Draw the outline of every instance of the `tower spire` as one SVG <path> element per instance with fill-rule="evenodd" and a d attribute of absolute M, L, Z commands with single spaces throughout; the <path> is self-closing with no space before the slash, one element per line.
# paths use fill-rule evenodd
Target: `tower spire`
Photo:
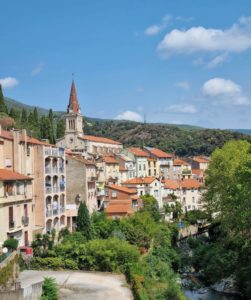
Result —
<path fill-rule="evenodd" d="M 70 94 L 69 103 L 67 108 L 67 112 L 69 113 L 72 112 L 76 113 L 80 113 L 80 108 L 77 96 L 76 89 L 73 76 L 75 75 L 73 73 L 72 75 L 72 82 Z"/>

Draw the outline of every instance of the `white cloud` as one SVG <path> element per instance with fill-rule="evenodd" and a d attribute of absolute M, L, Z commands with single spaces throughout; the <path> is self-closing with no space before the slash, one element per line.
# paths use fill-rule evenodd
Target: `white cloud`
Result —
<path fill-rule="evenodd" d="M 15 78 L 11 77 L 8 77 L 0 79 L 0 83 L 2 86 L 2 87 L 7 89 L 8 88 L 12 88 L 18 85 L 19 83 L 19 81 Z"/>
<path fill-rule="evenodd" d="M 194 105 L 184 104 L 174 104 L 176 105 L 171 105 L 165 109 L 165 111 L 170 112 L 178 113 L 191 114 L 195 114 L 197 111 L 196 107 Z"/>
<path fill-rule="evenodd" d="M 241 86 L 231 80 L 222 78 L 212 78 L 204 83 L 202 87 L 202 91 L 203 95 L 209 98 L 213 99 L 213 103 L 216 104 L 222 104 L 243 105 L 247 105 L 251 104 L 250 100 L 244 95 Z"/>
<path fill-rule="evenodd" d="M 143 122 L 143 119 L 141 115 L 136 112 L 135 112 L 128 110 L 126 111 L 125 111 L 119 114 L 114 118 L 117 120 L 127 120 L 139 122 Z"/>
<path fill-rule="evenodd" d="M 32 76 L 35 76 L 41 73 L 44 67 L 44 64 L 41 63 L 36 66 L 34 68 L 31 73 Z"/>
<path fill-rule="evenodd" d="M 181 82 L 178 82 L 175 84 L 177 88 L 178 87 L 185 90 L 189 90 L 190 89 L 190 85 L 188 81 L 179 81 Z"/>
<path fill-rule="evenodd" d="M 213 68 L 219 65 L 220 64 L 222 64 L 228 57 L 228 53 L 224 52 L 226 53 L 221 54 L 217 56 L 207 64 L 208 69 L 209 68 Z"/>
<path fill-rule="evenodd" d="M 163 56 L 167 57 L 173 54 L 189 54 L 199 52 L 241 52 L 246 50 L 251 47 L 251 32 L 250 23 L 246 20 L 250 20 L 247 18 L 240 20 L 238 24 L 234 24 L 233 26 L 228 29 L 218 29 L 199 27 L 191 27 L 190 29 L 184 30 L 175 29 L 165 35 L 164 39 L 158 45 L 157 49 Z"/>
<path fill-rule="evenodd" d="M 162 19 L 160 24 L 154 24 L 150 26 L 145 29 L 144 34 L 150 36 L 156 35 L 166 28 L 166 27 L 168 23 L 171 19 L 173 17 L 170 15 L 165 15 Z"/>

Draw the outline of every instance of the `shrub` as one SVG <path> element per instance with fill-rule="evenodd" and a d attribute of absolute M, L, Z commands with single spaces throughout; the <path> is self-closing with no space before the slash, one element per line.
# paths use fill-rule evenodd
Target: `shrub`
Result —
<path fill-rule="evenodd" d="M 6 247 L 10 250 L 16 250 L 18 246 L 18 240 L 17 240 L 13 238 L 8 238 L 10 239 L 5 240 L 3 244 L 3 247 Z"/>
<path fill-rule="evenodd" d="M 32 269 L 41 270 L 46 270 L 50 269 L 57 270 L 63 269 L 65 265 L 63 260 L 61 258 L 57 257 L 48 257 L 46 258 L 34 257 L 31 262 L 31 267 Z"/>
<path fill-rule="evenodd" d="M 57 300 L 58 298 L 58 289 L 57 284 L 54 278 L 49 277 L 45 277 L 44 280 L 42 287 L 42 294 L 40 300 Z"/>
<path fill-rule="evenodd" d="M 125 241 L 119 240 L 115 238 L 110 238 L 106 240 L 99 239 L 90 241 L 85 245 L 85 252 L 82 256 L 80 265 L 80 269 L 96 270 L 103 271 L 124 271 L 128 263 L 133 263 L 137 261 L 139 257 L 139 253 L 138 249 L 134 246 L 130 245 Z"/>

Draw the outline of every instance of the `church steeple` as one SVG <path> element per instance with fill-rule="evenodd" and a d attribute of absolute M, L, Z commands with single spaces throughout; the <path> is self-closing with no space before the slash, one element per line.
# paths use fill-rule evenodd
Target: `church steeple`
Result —
<path fill-rule="evenodd" d="M 70 94 L 69 103 L 67 109 L 67 113 L 65 117 L 66 123 L 66 127 L 65 134 L 67 135 L 71 135 L 71 140 L 73 135 L 82 136 L 83 134 L 83 121 L 78 100 L 74 80 L 72 80 L 71 90 Z"/>
<path fill-rule="evenodd" d="M 74 84 L 74 80 L 73 78 L 72 82 L 70 95 L 69 102 L 67 109 L 67 112 L 70 113 L 76 113 L 80 114 L 81 113 L 79 104 L 76 91 L 75 82 Z"/>

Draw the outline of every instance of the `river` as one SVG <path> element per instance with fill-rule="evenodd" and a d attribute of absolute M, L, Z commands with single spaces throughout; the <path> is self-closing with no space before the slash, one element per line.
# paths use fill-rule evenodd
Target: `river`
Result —
<path fill-rule="evenodd" d="M 183 290 L 184 293 L 189 300 L 238 300 L 242 299 L 237 296 L 228 295 L 216 292 L 212 290 L 208 290 L 207 292 L 202 294 L 195 290 L 194 291 L 188 290 Z"/>

